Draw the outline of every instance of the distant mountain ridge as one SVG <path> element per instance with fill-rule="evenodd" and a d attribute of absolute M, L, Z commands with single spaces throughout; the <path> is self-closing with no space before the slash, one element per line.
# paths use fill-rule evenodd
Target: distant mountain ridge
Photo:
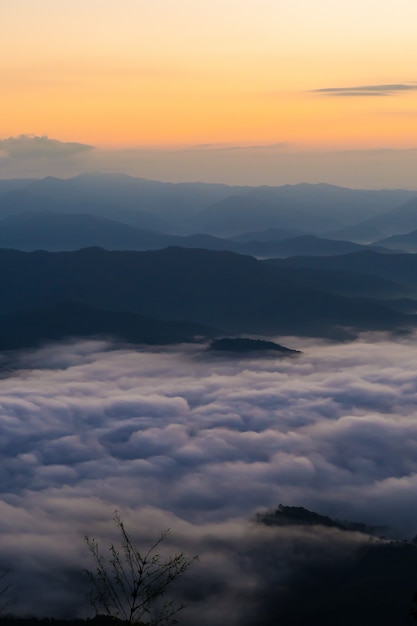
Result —
<path fill-rule="evenodd" d="M 375 243 L 376 246 L 380 245 L 385 248 L 394 250 L 399 251 L 413 253 L 417 253 L 417 229 L 410 232 L 404 233 L 406 234 L 395 235 L 385 238 Z"/>
<path fill-rule="evenodd" d="M 323 237 L 322 231 L 331 227 L 357 228 L 359 219 L 389 224 L 398 214 L 411 223 L 417 210 L 417 192 L 402 190 L 360 191 L 324 185 L 287 185 L 280 187 L 231 187 L 224 185 L 163 183 L 119 175 L 90 174 L 64 180 L 50 177 L 40 180 L 0 181 L 0 314 L 19 317 L 23 336 L 27 330 L 46 335 L 91 334 L 94 330 L 92 319 L 96 314 L 96 331 L 123 336 L 123 325 L 138 337 L 145 323 L 131 315 L 163 322 L 182 322 L 207 328 L 217 328 L 230 335 L 310 335 L 339 338 L 350 337 L 360 330 L 400 330 L 416 326 L 417 268 L 414 256 L 336 239 Z M 72 319 L 66 319 L 60 304 L 70 301 L 85 308 L 85 324 L 72 307 Z M 3 317 L 4 327 L 17 337 L 19 332 Z M 273 258 L 269 264 L 253 259 Z M 12 248 L 33 250 L 37 252 L 18 252 Z M 159 326 L 160 337 L 169 331 Z M 57 307 L 54 318 L 50 307 Z"/>
<path fill-rule="evenodd" d="M 69 179 L 61 179 L 50 177 L 38 180 L 14 181 L 0 181 L 0 218 L 24 211 L 51 211 L 76 214 L 85 213 L 114 220 L 136 227 L 183 235 L 199 232 L 224 236 L 236 235 L 249 230 L 257 231 L 267 228 L 280 228 L 299 231 L 302 224 L 302 231 L 323 235 L 325 231 L 345 227 L 397 208 L 417 196 L 417 192 L 405 190 L 383 190 L 375 191 L 347 189 L 324 184 L 310 185 L 305 184 L 276 187 L 244 187 L 198 183 L 165 183 L 115 174 L 85 174 Z"/>
<path fill-rule="evenodd" d="M 414 197 L 409 199 L 403 204 L 380 214 L 351 226 L 328 234 L 338 238 L 345 238 L 363 243 L 378 241 L 390 236 L 406 234 L 417 229 L 417 198 Z"/>
<path fill-rule="evenodd" d="M 153 230 L 135 227 L 106 218 L 87 214 L 72 214 L 49 211 L 23 211 L 0 219 L 0 247 L 17 249 L 27 251 L 41 250 L 56 251 L 67 251 L 90 247 L 102 247 L 109 250 L 154 250 L 172 246 L 178 246 L 190 248 L 203 248 L 213 250 L 228 250 L 261 258 L 306 255 L 328 256 L 357 251 L 369 248 L 355 243 L 320 238 L 313 235 L 301 235 L 276 241 L 272 240 L 250 241 L 241 242 L 233 239 L 218 238 L 207 234 L 198 234 L 183 236 L 166 234 Z M 383 247 L 371 246 L 374 250 L 385 251 Z"/>

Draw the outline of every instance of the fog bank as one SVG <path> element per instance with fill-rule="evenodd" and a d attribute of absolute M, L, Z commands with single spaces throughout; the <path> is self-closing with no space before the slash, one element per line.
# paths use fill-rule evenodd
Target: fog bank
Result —
<path fill-rule="evenodd" d="M 252 521 L 256 512 L 281 503 L 304 506 L 333 517 L 386 526 L 388 535 L 413 537 L 417 531 L 414 506 L 417 483 L 417 336 L 393 340 L 383 335 L 366 335 L 351 343 L 333 345 L 288 337 L 286 346 L 304 350 L 302 355 L 290 359 L 208 356 L 202 346 L 183 346 L 161 350 L 131 349 L 94 341 L 66 343 L 16 355 L 14 361 L 4 360 L 0 403 L 1 437 L 0 564 L 18 571 L 20 611 L 69 615 L 75 606 L 82 615 L 85 585 L 81 568 L 91 566 L 82 538 L 87 534 L 107 539 L 113 536 L 112 513 L 117 508 L 138 540 L 150 541 L 164 529 L 171 528 L 166 549 L 182 549 L 201 558 L 193 567 L 202 592 L 199 597 L 184 583 L 189 621 L 203 597 L 219 597 L 214 612 L 232 624 L 243 619 L 234 613 L 232 597 L 244 597 L 247 612 L 265 573 L 262 555 L 271 550 L 271 531 L 281 569 L 274 568 L 274 578 L 285 579 L 295 539 L 316 547 L 323 558 L 323 546 L 329 543 L 321 530 L 260 529 Z M 334 531 L 331 550 L 349 551 L 346 545 L 364 540 L 350 534 L 341 537 Z M 218 623 L 207 609 L 203 623 Z"/>

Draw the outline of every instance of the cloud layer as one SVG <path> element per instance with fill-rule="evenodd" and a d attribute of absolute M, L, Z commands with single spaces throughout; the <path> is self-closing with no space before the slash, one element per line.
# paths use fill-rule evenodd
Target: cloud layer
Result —
<path fill-rule="evenodd" d="M 21 610 L 33 611 L 38 586 L 49 580 L 49 593 L 36 603 L 36 611 L 69 611 L 84 585 L 80 571 L 89 561 L 82 540 L 83 535 L 112 536 L 111 514 L 117 507 L 140 539 L 151 540 L 160 529 L 172 528 L 172 545 L 201 556 L 194 576 L 204 579 L 208 595 L 219 593 L 219 610 L 231 611 L 224 590 L 235 578 L 244 554 L 267 552 L 270 534 L 250 524 L 256 511 L 282 503 L 305 506 L 336 517 L 392 527 L 397 535 L 417 533 L 417 521 L 413 511 L 417 482 L 417 338 L 396 343 L 380 335 L 340 346 L 288 340 L 291 347 L 304 349 L 303 355 L 293 360 L 209 358 L 200 346 L 159 351 L 118 349 L 101 342 L 68 343 L 18 355 L 14 363 L 4 361 L 0 407 L 1 435 L 0 565 L 18 564 L 20 584 L 27 588 Z M 245 587 L 256 588 L 258 579 L 249 569 L 232 592 L 250 598 Z M 292 533 L 280 530 L 279 552 L 291 551 Z M 220 580 L 223 592 L 214 592 Z M 327 542 L 318 536 L 317 545 Z M 232 614 L 230 624 L 240 617 Z"/>

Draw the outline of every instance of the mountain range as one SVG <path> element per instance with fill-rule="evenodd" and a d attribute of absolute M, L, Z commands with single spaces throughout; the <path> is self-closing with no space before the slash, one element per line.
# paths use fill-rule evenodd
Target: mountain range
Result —
<path fill-rule="evenodd" d="M 416 318 L 374 300 L 343 296 L 311 286 L 297 269 L 294 273 L 290 266 L 277 266 L 235 253 L 179 248 L 172 248 L 148 252 L 112 252 L 97 248 L 89 248 L 78 251 L 54 253 L 40 251 L 29 253 L 10 250 L 0 250 L 0 290 L 3 296 L 0 305 L 0 313 L 16 314 L 58 305 L 70 301 L 102 311 L 113 311 L 119 315 L 134 314 L 166 321 L 184 322 L 217 328 L 223 333 L 263 335 L 308 335 L 344 337 L 354 330 L 377 329 L 393 330 L 414 327 Z M 120 323 L 113 319 L 113 334 L 111 325 L 103 329 L 106 333 L 120 336 Z M 405 266 L 415 260 L 414 255 L 399 255 Z M 375 254 L 382 263 L 398 255 Z M 77 335 L 77 328 L 73 325 L 65 334 Z"/>
<path fill-rule="evenodd" d="M 372 217 L 359 222 L 349 227 L 337 230 L 327 235 L 342 238 L 363 243 L 373 242 L 394 235 L 404 234 L 417 229 L 417 198 L 413 197 L 403 204 L 392 208 L 386 212 L 382 212 Z"/>
<path fill-rule="evenodd" d="M 198 232 L 226 237 L 242 234 L 247 231 L 277 228 L 321 235 L 371 219 L 397 209 L 417 197 L 417 191 L 399 190 L 354 190 L 323 184 L 313 185 L 305 184 L 276 187 L 237 187 L 200 183 L 165 183 L 115 174 L 85 174 L 69 179 L 45 178 L 40 180 L 0 181 L 0 218 L 26 211 L 52 211 L 65 213 L 86 214 L 110 219 L 141 228 L 159 230 L 166 233 L 184 235 Z"/>
<path fill-rule="evenodd" d="M 171 246 L 178 246 L 190 248 L 203 248 L 213 250 L 228 250 L 261 258 L 301 255 L 338 255 L 370 248 L 384 252 L 383 246 L 366 246 L 346 241 L 341 241 L 322 238 L 312 235 L 301 235 L 275 240 L 254 240 L 242 241 L 217 237 L 207 234 L 198 234 L 183 236 L 166 234 L 153 230 L 136 227 L 109 219 L 88 214 L 74 214 L 51 211 L 23 211 L 0 219 L 0 248 L 12 248 L 27 251 L 41 250 L 56 251 L 75 250 L 86 247 L 102 247 L 109 250 L 153 250 Z"/>
<path fill-rule="evenodd" d="M 277 187 L 231 187 L 224 185 L 163 183 L 117 175 L 91 174 L 64 180 L 56 179 L 0 181 L 0 313 L 2 321 L 0 348 L 23 347 L 36 342 L 74 336 L 113 336 L 125 342 L 162 343 L 194 340 L 196 336 L 208 339 L 226 334 L 233 336 L 310 335 L 340 338 L 350 337 L 360 330 L 405 330 L 415 327 L 417 307 L 417 256 L 397 251 L 411 246 L 416 233 L 380 239 L 372 245 L 337 239 L 335 233 L 355 229 L 363 234 L 368 229 L 384 234 L 417 224 L 417 192 L 404 190 L 360 191 L 324 185 L 300 185 Z"/>

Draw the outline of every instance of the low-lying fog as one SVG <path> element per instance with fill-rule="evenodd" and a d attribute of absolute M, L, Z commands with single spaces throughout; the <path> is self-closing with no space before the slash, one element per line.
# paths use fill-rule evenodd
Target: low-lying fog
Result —
<path fill-rule="evenodd" d="M 268 573 L 267 563 L 273 544 L 275 568 L 283 578 L 295 542 L 309 543 L 309 551 L 346 550 L 361 538 L 351 533 L 336 537 L 330 549 L 327 536 L 337 531 L 262 528 L 252 522 L 256 512 L 281 504 L 305 506 L 325 515 L 387 527 L 385 535 L 412 537 L 417 533 L 415 498 L 417 487 L 417 335 L 392 339 L 383 335 L 367 335 L 352 343 L 326 344 L 291 337 L 281 343 L 304 352 L 293 359 L 209 356 L 201 345 L 156 350 L 121 348 L 97 341 L 67 343 L 17 355 L 12 365 L 4 360 L 0 406 L 1 434 L 0 567 L 10 567 L 19 601 L 15 610 L 41 615 L 87 615 L 84 594 L 87 587 L 82 568 L 93 567 L 82 536 L 94 535 L 105 549 L 113 535 L 112 513 L 118 509 L 135 538 L 149 542 L 170 527 L 166 550 L 184 549 L 189 555 L 200 555 L 189 574 L 198 584 L 198 592 L 184 584 L 188 608 L 181 617 L 181 623 L 220 624 L 244 623 L 242 617 Z"/>

